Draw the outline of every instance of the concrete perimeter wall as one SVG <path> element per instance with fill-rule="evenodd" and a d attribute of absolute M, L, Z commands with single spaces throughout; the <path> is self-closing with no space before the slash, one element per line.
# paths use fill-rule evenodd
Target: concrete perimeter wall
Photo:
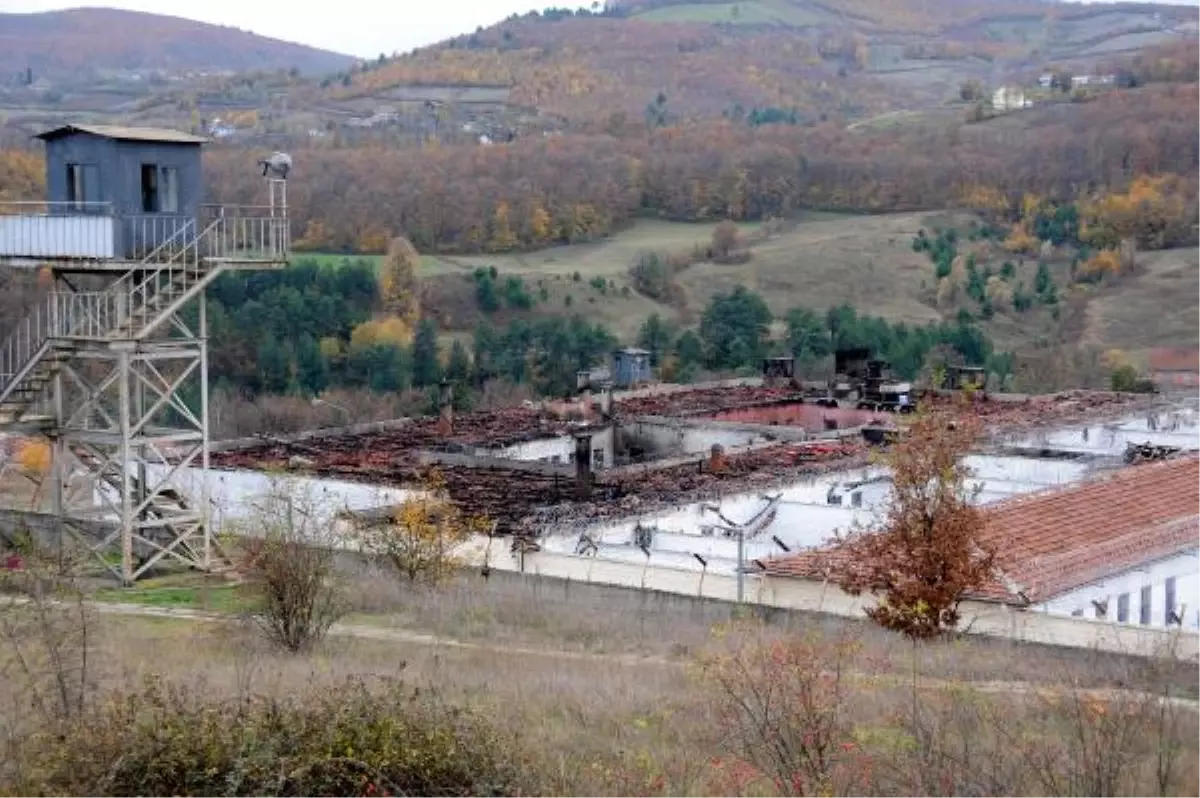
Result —
<path fill-rule="evenodd" d="M 1185 630 L 1134 626 L 1012 608 L 1001 604 L 965 601 L 960 608 L 962 616 L 960 627 L 964 632 L 1017 641 L 1141 656 L 1156 656 L 1172 648 L 1177 656 L 1190 661 L 1200 661 L 1200 634 Z M 582 557 L 539 551 L 522 555 L 509 554 L 507 541 L 496 541 L 489 561 L 492 569 L 522 572 L 528 577 L 544 577 L 688 596 L 698 600 L 737 601 L 737 581 L 735 576 L 707 574 L 701 571 L 647 566 L 592 557 Z M 749 575 L 745 577 L 745 601 L 759 606 L 861 618 L 871 597 L 851 597 L 833 585 L 807 580 Z"/>

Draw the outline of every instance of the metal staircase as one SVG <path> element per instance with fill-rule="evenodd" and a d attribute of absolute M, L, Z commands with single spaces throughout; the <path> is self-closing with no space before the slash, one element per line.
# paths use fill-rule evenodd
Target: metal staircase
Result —
<path fill-rule="evenodd" d="M 220 273 L 233 268 L 271 268 L 285 265 L 289 246 L 286 204 L 276 205 L 274 192 L 267 214 L 226 207 L 207 209 L 201 220 L 160 218 L 142 219 L 133 232 L 136 239 L 149 243 L 140 259 L 125 272 L 109 272 L 103 291 L 76 291 L 66 273 L 55 270 L 55 287 L 0 347 L 0 430 L 35 431 L 48 436 L 54 449 L 50 479 L 52 512 L 39 513 L 68 531 L 124 583 L 131 583 L 165 557 L 199 568 L 210 568 L 214 546 L 208 523 L 207 335 L 203 291 Z M 199 501 L 190 499 L 178 483 L 184 472 L 200 471 Z M 198 329 L 192 329 L 179 314 L 193 300 L 200 304 Z M 184 401 L 183 390 L 199 381 L 199 407 Z M 90 490 L 66 490 L 81 479 Z M 120 543 L 120 565 L 108 555 Z"/>
<path fill-rule="evenodd" d="M 168 239 L 144 256 L 138 267 L 128 270 L 103 292 L 51 291 L 41 305 L 22 321 L 0 348 L 0 424 L 17 422 L 40 398 L 63 362 L 68 361 L 79 343 L 94 341 L 139 340 L 148 338 L 219 275 L 230 262 L 226 229 L 234 220 L 222 217 L 212 221 L 198 236 L 194 220 L 186 220 Z"/>

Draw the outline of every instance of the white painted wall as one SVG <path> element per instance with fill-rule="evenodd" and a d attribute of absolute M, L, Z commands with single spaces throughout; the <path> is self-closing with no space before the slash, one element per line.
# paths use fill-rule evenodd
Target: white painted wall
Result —
<path fill-rule="evenodd" d="M 228 532 L 253 516 L 273 496 L 287 495 L 294 497 L 294 513 L 310 515 L 315 526 L 328 529 L 334 537 L 345 533 L 344 525 L 333 520 L 338 513 L 345 510 L 360 510 L 397 505 L 410 498 L 421 495 L 420 491 L 383 487 L 345 481 L 287 475 L 275 475 L 249 470 L 223 470 L 211 469 L 208 474 L 211 518 L 215 532 Z M 179 469 L 171 482 L 194 502 L 199 503 L 203 494 L 199 469 Z M 153 485 L 167 474 L 168 469 L 160 466 L 148 468 L 148 481 Z M 104 486 L 103 490 L 112 503 L 119 498 L 111 488 Z M 98 507 L 101 503 L 98 487 L 95 500 Z"/>
<path fill-rule="evenodd" d="M 504 447 L 477 447 L 474 454 L 481 457 L 491 457 L 528 462 L 548 460 L 565 464 L 574 462 L 576 442 L 570 434 L 556 437 L 532 440 Z M 612 466 L 614 454 L 614 433 L 611 428 L 594 434 L 591 441 L 593 457 L 592 468 L 598 470 Z M 595 455 L 597 449 L 603 453 L 598 459 Z"/>
<path fill-rule="evenodd" d="M 1166 624 L 1166 583 L 1168 578 L 1175 577 L 1175 611 L 1183 614 L 1183 624 L 1186 629 L 1200 630 L 1200 549 L 1166 559 L 1118 574 L 1096 583 L 1077 589 L 1038 606 L 1039 611 L 1053 614 L 1070 616 L 1079 611 L 1086 618 L 1101 618 L 1112 623 L 1121 623 L 1118 612 L 1119 596 L 1128 595 L 1128 617 L 1123 623 L 1130 625 L 1140 625 L 1143 587 L 1151 587 L 1149 626 L 1163 628 Z M 1098 616 L 1093 602 L 1108 603 L 1106 616 Z"/>
<path fill-rule="evenodd" d="M 30 216 L 0 216 L 0 256 L 41 258 L 66 257 L 112 259 L 115 253 L 115 223 L 113 218 L 106 216 Z"/>
<path fill-rule="evenodd" d="M 623 434 L 653 451 L 656 456 L 663 457 L 690 454 L 708 454 L 715 443 L 729 451 L 765 441 L 766 437 L 756 433 L 726 429 L 698 427 L 683 424 L 677 425 L 661 423 L 637 422 L 626 427 Z"/>
<path fill-rule="evenodd" d="M 557 458 L 559 462 L 568 463 L 573 460 L 575 449 L 574 439 L 570 436 L 534 440 L 499 448 L 483 447 L 476 448 L 476 455 L 529 462 Z"/>
<path fill-rule="evenodd" d="M 854 489 L 862 494 L 862 505 L 855 508 L 845 485 L 885 473 L 880 467 L 870 467 L 833 473 L 768 490 L 731 495 L 718 500 L 722 513 L 735 522 L 744 523 L 766 504 L 763 493 L 783 493 L 775 520 L 745 546 L 745 558 L 749 560 L 786 553 L 772 538 L 777 537 L 792 551 L 828 545 L 837 533 L 877 521 L 890 495 L 889 483 L 876 483 Z M 709 572 L 736 573 L 737 541 L 718 532 L 706 536 L 701 529 L 720 521 L 714 513 L 703 509 L 704 501 L 661 512 L 641 514 L 593 525 L 547 530 L 543 545 L 547 550 L 570 556 L 575 552 L 583 532 L 599 545 L 599 556 L 622 562 L 645 563 L 646 555 L 632 542 L 637 524 L 657 528 L 651 550 L 651 565 L 700 570 L 702 566 L 693 554 L 707 559 Z M 1033 460 L 1029 458 L 980 456 L 968 459 L 983 490 L 977 499 L 983 504 L 1081 479 L 1087 468 L 1077 463 Z M 841 506 L 827 504 L 830 488 L 844 496 Z"/>
<path fill-rule="evenodd" d="M 1200 658 L 1200 636 L 1193 631 L 1123 625 L 1040 612 L 1018 610 L 1002 605 L 979 602 L 963 602 L 961 628 L 967 632 L 1022 641 L 1131 654 L 1156 655 L 1173 642 L 1178 655 L 1194 661 Z M 674 567 L 651 566 L 646 563 L 617 561 L 601 557 L 579 557 L 544 551 L 521 555 L 511 554 L 503 541 L 489 544 L 482 537 L 462 550 L 473 565 L 481 565 L 486 557 L 490 567 L 535 575 L 730 601 L 737 600 L 737 581 L 735 575 Z M 806 580 L 746 575 L 746 602 L 788 609 L 828 613 L 848 617 L 860 617 L 871 600 L 870 596 L 851 597 L 832 585 Z"/>

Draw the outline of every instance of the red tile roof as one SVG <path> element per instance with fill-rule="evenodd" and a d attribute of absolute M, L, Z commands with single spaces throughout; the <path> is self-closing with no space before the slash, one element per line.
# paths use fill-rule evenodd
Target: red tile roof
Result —
<path fill-rule="evenodd" d="M 976 598 L 1021 604 L 1038 602 L 1138 565 L 1196 548 L 1200 531 L 1200 458 L 1190 456 L 1165 462 L 1125 468 L 1101 478 L 1063 488 L 1018 497 L 985 508 L 987 523 L 982 539 L 995 550 L 998 570 L 993 580 L 972 593 Z M 759 562 L 767 576 L 821 579 L 854 559 L 851 545 L 837 548 L 809 551 Z"/>
<path fill-rule="evenodd" d="M 1174 348 L 1162 348 L 1151 351 L 1150 362 L 1151 371 L 1158 372 L 1200 372 L 1200 349 Z"/>

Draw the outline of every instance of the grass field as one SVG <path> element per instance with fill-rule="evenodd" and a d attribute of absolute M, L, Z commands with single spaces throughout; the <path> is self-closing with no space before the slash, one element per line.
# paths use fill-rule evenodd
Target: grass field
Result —
<path fill-rule="evenodd" d="M 237 620 L 234 603 L 211 599 L 234 594 L 230 586 L 189 577 L 99 594 L 99 598 L 172 612 L 209 609 L 212 617 L 142 617 L 123 607 L 99 612 L 92 619 L 88 679 L 99 689 L 130 689 L 153 676 L 217 698 L 293 694 L 332 687 L 348 678 L 397 678 L 444 701 L 475 706 L 536 754 L 551 794 L 619 795 L 776 794 L 768 782 L 732 792 L 717 761 L 733 752 L 713 705 L 720 698 L 698 669 L 703 655 L 729 653 L 733 642 L 716 631 L 743 612 L 729 605 L 620 589 L 498 575 L 486 581 L 471 571 L 442 589 L 415 588 L 373 568 L 349 564 L 343 574 L 350 584 L 353 613 L 310 655 L 288 655 L 269 648 L 251 624 Z M 1004 744 L 979 717 L 1000 717 L 1035 735 L 1053 734 L 1044 713 L 1073 701 L 1094 702 L 1091 691 L 1153 689 L 1164 677 L 1182 689 L 1178 718 L 1188 751 L 1195 748 L 1195 714 L 1186 699 L 1195 697 L 1195 665 L 1177 664 L 1154 672 L 1141 660 L 975 638 L 914 646 L 865 622 L 801 614 L 776 614 L 754 641 L 850 639 L 860 646 L 847 665 L 846 711 L 859 733 L 894 728 L 916 702 L 955 736 L 966 734 L 981 751 Z M 11 639 L 0 640 L 0 667 L 11 676 L 0 683 L 0 699 L 10 728 L 37 720 L 17 714 L 26 703 L 29 677 L 13 669 Z M 1189 794 L 1196 782 L 1196 759 L 1188 754 L 1178 765 L 1169 794 Z M 914 794 L 902 786 L 913 763 L 898 750 L 888 764 L 897 768 L 884 793 Z M 767 672 L 748 671 L 745 678 L 771 678 Z M 914 693 L 914 668 L 921 685 Z"/>
<path fill-rule="evenodd" d="M 691 23 L 727 23 L 753 25 L 772 24 L 800 27 L 835 21 L 836 15 L 825 9 L 817 7 L 805 7 L 787 0 L 751 0 L 747 2 L 713 3 L 684 3 L 656 8 L 635 15 L 637 19 L 656 22 Z"/>
<path fill-rule="evenodd" d="M 907 213 L 870 216 L 813 212 L 797 217 L 783 232 L 753 244 L 751 261 L 736 266 L 699 262 L 677 274 L 684 304 L 666 305 L 634 291 L 627 271 L 641 251 L 676 252 L 709 242 L 714 225 L 641 220 L 609 238 L 586 244 L 561 246 L 530 253 L 469 256 L 422 256 L 423 305 L 438 321 L 447 339 L 469 333 L 485 317 L 476 304 L 472 274 L 477 267 L 495 267 L 501 276 L 520 275 L 533 295 L 544 296 L 529 314 L 580 314 L 611 329 L 622 341 L 633 341 L 643 320 L 652 313 L 692 325 L 712 296 L 742 285 L 761 294 L 776 315 L 799 305 L 820 311 L 847 301 L 861 312 L 918 325 L 956 316 L 957 306 L 938 309 L 933 268 L 925 254 L 912 252 L 911 242 L 918 229 L 964 224 L 970 217 L 952 213 Z M 1122 348 L 1140 358 L 1157 345 L 1196 345 L 1200 305 L 1196 247 L 1140 254 L 1139 272 L 1102 286 L 1072 289 L 1083 310 L 1083 321 L 1070 330 L 1070 341 L 1101 349 Z M 1008 349 L 1060 341 L 1063 330 L 1047 309 L 1039 307 L 1025 313 L 1001 312 L 980 324 L 999 346 Z M 1016 279 L 1032 287 L 1038 259 L 994 253 L 979 262 L 997 271 L 1005 259 L 1018 264 Z M 1067 296 L 1069 263 L 1056 261 L 1049 264 L 1062 293 Z M 343 255 L 317 255 L 322 264 L 338 264 Z M 503 309 L 491 321 L 503 324 L 515 314 Z M 742 225 L 743 233 L 755 233 L 757 225 Z"/>

